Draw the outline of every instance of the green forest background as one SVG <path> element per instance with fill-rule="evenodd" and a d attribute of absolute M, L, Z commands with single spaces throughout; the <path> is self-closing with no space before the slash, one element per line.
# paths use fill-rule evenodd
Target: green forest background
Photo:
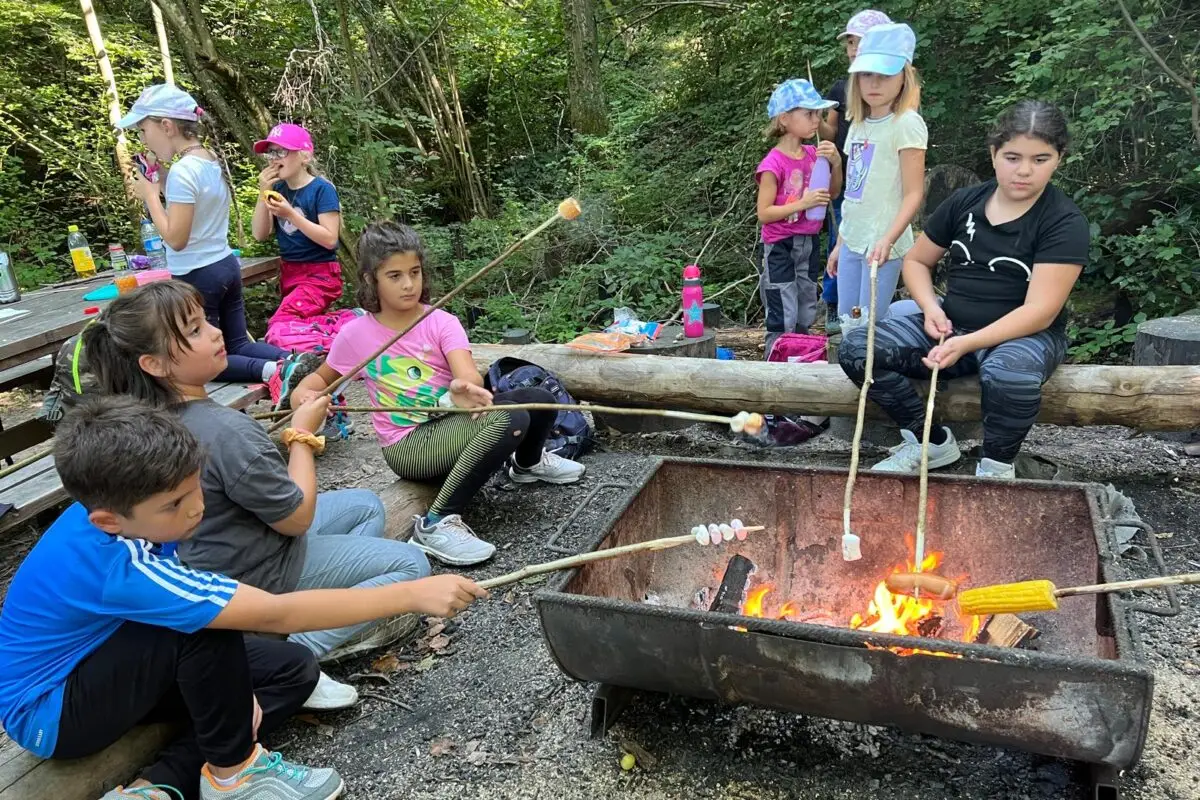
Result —
<path fill-rule="evenodd" d="M 766 97 L 779 81 L 812 73 L 823 91 L 847 68 L 835 37 L 861 0 L 806 4 L 756 0 L 260 0 L 161 0 L 177 82 L 194 93 L 220 125 L 247 235 L 260 164 L 248 149 L 276 118 L 302 122 L 315 134 L 321 166 L 341 192 L 349 242 L 368 221 L 387 216 L 417 225 L 431 247 L 436 294 L 475 270 L 573 193 L 586 208 L 581 222 L 556 227 L 475 288 L 457 309 L 483 341 L 509 327 L 530 328 L 546 342 L 608 323 L 613 307 L 630 306 L 647 319 L 670 317 L 678 305 L 681 267 L 700 254 L 709 294 L 751 274 L 755 238 L 753 169 L 769 145 L 761 138 Z M 953 164 L 990 175 L 984 139 L 990 120 L 1017 98 L 1036 97 L 1060 104 L 1071 118 L 1075 145 L 1057 179 L 1093 222 L 1093 259 L 1072 301 L 1073 360 L 1118 360 L 1126 354 L 1136 320 L 1195 309 L 1200 272 L 1200 4 L 1187 1 L 1025 0 L 942 2 L 895 0 L 878 7 L 915 28 L 930 138 L 928 165 Z M 115 163 L 104 88 L 78 3 L 0 0 L 0 248 L 9 251 L 25 289 L 69 278 L 66 225 L 79 224 L 99 255 L 107 242 L 137 243 L 136 211 L 126 202 Z M 149 0 L 105 0 L 95 6 L 124 106 L 164 74 Z M 750 323 L 762 315 L 751 279 L 721 296 L 727 317 Z M 275 251 L 247 241 L 244 255 Z"/>

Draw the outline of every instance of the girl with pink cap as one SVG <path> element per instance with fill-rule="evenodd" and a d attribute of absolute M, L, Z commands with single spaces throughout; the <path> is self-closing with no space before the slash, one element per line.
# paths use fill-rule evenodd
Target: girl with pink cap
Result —
<path fill-rule="evenodd" d="M 256 240 L 265 241 L 274 234 L 280 250 L 282 303 L 272 320 L 306 318 L 324 314 L 342 294 L 343 282 L 337 255 L 341 218 L 340 202 L 337 191 L 331 182 L 315 173 L 313 166 L 314 143 L 306 128 L 290 123 L 279 123 L 254 148 L 255 153 L 266 156 L 268 164 L 259 177 L 260 194 L 254 211 L 252 230 Z"/>

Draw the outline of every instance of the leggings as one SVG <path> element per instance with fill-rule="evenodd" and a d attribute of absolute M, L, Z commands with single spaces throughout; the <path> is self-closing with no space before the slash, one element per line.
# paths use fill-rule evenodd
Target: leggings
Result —
<path fill-rule="evenodd" d="M 839 251 L 838 272 L 838 316 L 844 320 L 850 317 L 853 307 L 862 308 L 864 324 L 870 303 L 870 269 L 866 254 L 854 253 L 844 243 Z M 899 283 L 903 259 L 896 258 L 879 265 L 877 274 L 876 321 L 886 318 L 888 309 Z"/>
<path fill-rule="evenodd" d="M 429 509 L 430 514 L 443 516 L 461 513 L 466 504 L 511 455 L 515 455 L 517 466 L 532 467 L 539 463 L 545 442 L 556 420 L 557 411 L 518 411 L 489 412 L 477 420 L 466 414 L 450 414 L 419 425 L 402 440 L 383 449 L 384 460 L 400 478 L 424 481 L 445 478 L 442 487 Z M 494 395 L 494 404 L 555 403 L 555 397 L 545 389 L 529 388 Z"/>
<path fill-rule="evenodd" d="M 1045 330 L 1030 336 L 1015 339 L 965 355 L 951 367 L 939 371 L 939 377 L 948 379 L 973 374 L 979 374 L 984 433 L 983 456 L 996 461 L 1012 463 L 1040 411 L 1041 387 L 1065 358 L 1068 341 L 1063 331 Z M 924 315 L 890 316 L 876 323 L 873 381 L 867 396 L 882 408 L 898 425 L 921 437 L 923 430 L 926 403 L 907 378 L 929 379 L 930 373 L 921 360 L 936 343 L 924 330 Z M 839 362 L 847 376 L 860 388 L 864 380 L 867 330 L 861 326 L 845 334 L 839 349 Z"/>
<path fill-rule="evenodd" d="M 228 357 L 227 368 L 217 377 L 217 381 L 245 383 L 259 383 L 263 381 L 263 370 L 267 362 L 277 361 L 287 355 L 286 351 L 273 345 L 250 341 L 247 328 L 240 264 L 236 256 L 231 254 L 222 260 L 175 277 L 194 286 L 203 296 L 205 315 L 210 323 L 221 329 Z"/>

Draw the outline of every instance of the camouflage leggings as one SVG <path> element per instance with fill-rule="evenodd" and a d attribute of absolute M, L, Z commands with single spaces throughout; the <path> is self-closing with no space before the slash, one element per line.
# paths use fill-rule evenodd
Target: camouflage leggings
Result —
<path fill-rule="evenodd" d="M 978 374 L 982 392 L 981 400 L 984 432 L 983 455 L 989 459 L 1012 464 L 1039 411 L 1042 385 L 1065 358 L 1068 340 L 1062 331 L 1046 330 L 1030 336 L 1012 340 L 966 355 L 949 368 L 939 371 L 939 379 Z M 924 331 L 924 315 L 916 315 L 883 318 L 876 326 L 874 379 L 867 396 L 886 411 L 897 424 L 922 436 L 926 402 L 907 378 L 928 379 L 931 372 L 920 361 L 936 343 Z M 858 327 L 846 334 L 839 348 L 839 362 L 847 376 L 860 387 L 864 379 L 866 352 L 866 327 Z"/>

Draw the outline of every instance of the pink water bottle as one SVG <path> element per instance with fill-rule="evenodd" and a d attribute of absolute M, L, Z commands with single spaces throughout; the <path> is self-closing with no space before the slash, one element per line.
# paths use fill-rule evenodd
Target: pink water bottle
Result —
<path fill-rule="evenodd" d="M 808 188 L 812 190 L 829 190 L 831 181 L 831 167 L 829 161 L 823 157 L 818 156 L 816 162 L 813 167 Z M 813 221 L 819 221 L 824 220 L 826 213 L 826 204 L 807 209 L 805 213 L 806 219 Z"/>
<path fill-rule="evenodd" d="M 684 269 L 682 295 L 683 324 L 685 337 L 692 338 L 701 338 L 704 334 L 703 311 L 703 292 L 699 265 L 691 264 Z"/>

